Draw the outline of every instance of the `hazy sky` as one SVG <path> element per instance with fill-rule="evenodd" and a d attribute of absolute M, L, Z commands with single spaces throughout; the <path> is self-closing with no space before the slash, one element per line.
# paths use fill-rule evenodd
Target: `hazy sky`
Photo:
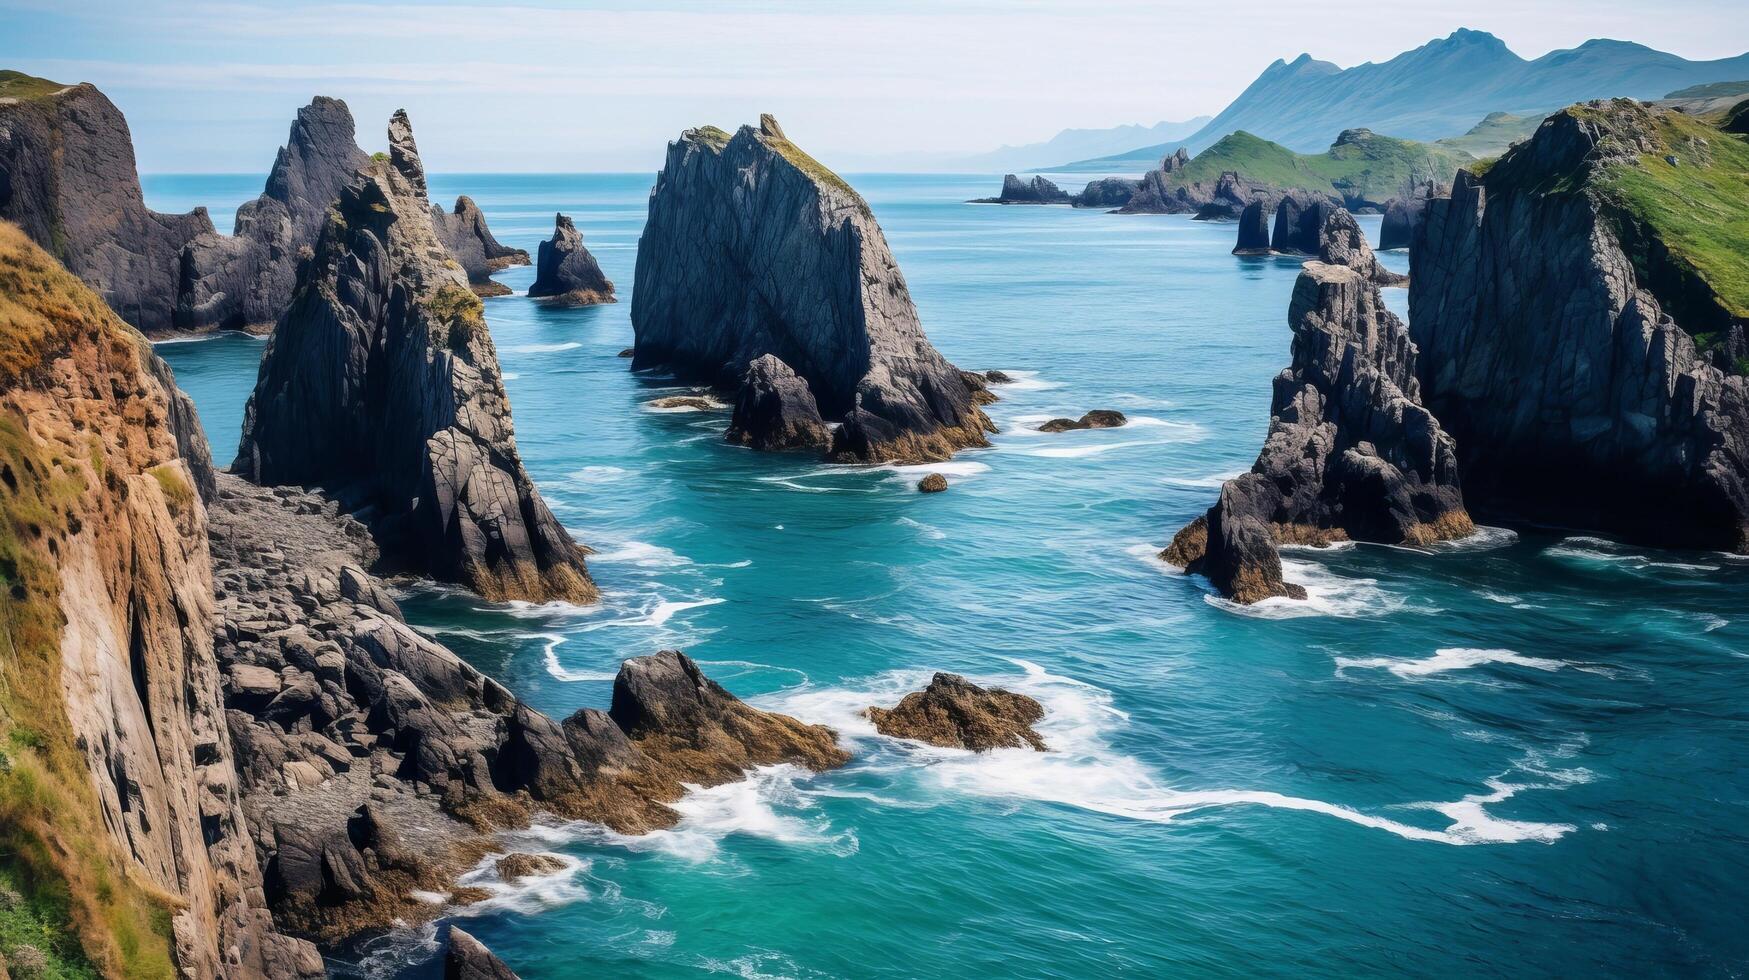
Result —
<path fill-rule="evenodd" d="M 1749 52 L 1749 22 L 1741 0 L 1467 0 L 1175 2 L 1036 0 L 814 0 L 526 3 L 513 6 L 463 2 L 320 4 L 130 0 L 0 0 L 0 64 L 63 81 L 94 81 L 128 114 L 142 171 L 266 172 L 296 109 L 316 93 L 342 97 L 351 105 L 367 149 L 383 145 L 386 117 L 396 106 L 409 109 L 427 166 L 444 171 L 655 170 L 666 142 L 684 128 L 709 122 L 730 128 L 770 110 L 811 154 L 842 170 L 872 169 L 912 152 L 972 152 L 1045 139 L 1061 129 L 1180 119 L 1217 112 L 1273 60 L 1306 52 L 1341 65 L 1381 60 L 1463 26 L 1490 31 L 1526 58 L 1601 36 L 1636 41 L 1698 60 Z"/>

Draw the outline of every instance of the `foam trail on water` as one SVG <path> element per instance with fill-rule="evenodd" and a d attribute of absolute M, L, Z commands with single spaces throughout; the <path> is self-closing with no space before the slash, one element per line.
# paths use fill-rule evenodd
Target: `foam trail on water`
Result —
<path fill-rule="evenodd" d="M 1180 487 L 1218 489 L 1228 481 L 1237 478 L 1249 470 L 1239 469 L 1198 477 L 1166 477 L 1163 482 Z"/>
<path fill-rule="evenodd" d="M 1255 618 L 1282 619 L 1316 616 L 1347 618 L 1384 616 L 1403 611 L 1430 613 L 1440 611 L 1430 606 L 1413 605 L 1404 597 L 1384 590 L 1374 578 L 1350 578 L 1334 574 L 1316 562 L 1295 560 L 1284 556 L 1281 560 L 1284 578 L 1305 588 L 1308 596 L 1303 601 L 1278 596 L 1248 605 L 1233 602 L 1211 592 L 1204 598 L 1208 603 L 1226 611 Z"/>
<path fill-rule="evenodd" d="M 1503 664 L 1553 672 L 1568 666 L 1591 673 L 1610 673 L 1602 668 L 1550 659 L 1525 656 L 1507 649 L 1448 648 L 1437 650 L 1433 657 L 1425 659 L 1392 658 L 1386 657 L 1357 658 L 1339 657 L 1334 661 L 1339 670 L 1347 668 L 1368 669 L 1384 669 L 1401 678 L 1411 679 L 1494 664 Z"/>
<path fill-rule="evenodd" d="M 617 676 L 611 672 L 569 670 L 562 666 L 557 654 L 558 647 L 566 642 L 566 638 L 558 634 L 544 633 L 540 634 L 524 634 L 524 638 L 545 640 L 543 656 L 545 667 L 549 675 L 560 681 L 569 682 L 594 681 L 612 681 Z"/>
<path fill-rule="evenodd" d="M 576 349 L 582 346 L 580 342 L 567 342 L 542 344 L 538 343 L 515 345 L 504 348 L 509 352 L 519 354 L 553 353 Z"/>

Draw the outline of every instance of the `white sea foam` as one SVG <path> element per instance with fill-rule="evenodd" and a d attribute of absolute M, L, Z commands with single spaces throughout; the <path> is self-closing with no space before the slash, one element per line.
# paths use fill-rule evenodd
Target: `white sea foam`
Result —
<path fill-rule="evenodd" d="M 1055 446 L 1024 451 L 1026 455 L 1042 458 L 1081 458 L 1104 454 L 1115 450 L 1163 444 L 1158 440 L 1130 440 L 1126 441 L 1072 446 Z"/>
<path fill-rule="evenodd" d="M 1346 618 L 1385 616 L 1403 611 L 1422 612 L 1438 612 L 1438 608 L 1411 604 L 1404 597 L 1381 588 L 1376 579 L 1344 577 L 1331 572 L 1321 564 L 1282 557 L 1283 579 L 1306 588 L 1307 598 L 1303 600 L 1280 597 L 1269 598 L 1249 605 L 1232 602 L 1212 592 L 1205 596 L 1207 603 L 1234 614 L 1266 619 L 1283 619 L 1313 616 L 1330 616 Z"/>
<path fill-rule="evenodd" d="M 1515 544 L 1519 536 L 1515 531 L 1505 528 L 1477 525 L 1473 533 L 1462 538 L 1436 542 L 1429 546 L 1433 550 L 1440 551 L 1469 552 L 1493 550 Z"/>
<path fill-rule="evenodd" d="M 612 681 L 616 676 L 614 672 L 572 670 L 564 667 L 558 659 L 557 649 L 566 642 L 566 637 L 552 633 L 522 634 L 523 639 L 536 639 L 545 641 L 543 656 L 545 668 L 550 676 L 562 682 L 605 681 Z"/>
<path fill-rule="evenodd" d="M 628 471 L 620 467 L 604 465 L 587 466 L 568 474 L 571 479 L 586 483 L 603 483 L 616 481 L 624 477 Z"/>
<path fill-rule="evenodd" d="M 590 556 L 591 564 L 629 564 L 642 568 L 664 568 L 681 567 L 693 564 L 691 560 L 677 554 L 668 548 L 650 543 L 637 541 L 625 541 Z"/>
<path fill-rule="evenodd" d="M 1385 669 L 1399 677 L 1409 679 L 1492 664 L 1504 664 L 1546 671 L 1554 671 L 1571 665 L 1583 670 L 1591 668 L 1558 660 L 1525 656 L 1507 649 L 1448 648 L 1437 650 L 1433 657 L 1422 659 L 1378 657 L 1364 658 L 1337 657 L 1335 662 L 1338 668 Z"/>
<path fill-rule="evenodd" d="M 1590 536 L 1571 536 L 1543 550 L 1545 555 L 1595 564 L 1608 564 L 1633 570 L 1658 569 L 1689 572 L 1710 572 L 1720 570 L 1719 565 L 1657 560 L 1647 555 L 1633 552 L 1620 543 Z"/>
<path fill-rule="evenodd" d="M 1038 371 L 1020 370 L 1007 370 L 1003 372 L 1012 379 L 1009 383 L 994 384 L 990 386 L 995 393 L 1043 390 L 1061 387 L 1060 383 L 1041 378 Z"/>
<path fill-rule="evenodd" d="M 520 354 L 554 353 L 578 348 L 582 346 L 580 342 L 568 342 L 550 343 L 542 344 L 538 343 L 514 345 L 505 348 L 508 352 Z"/>
<path fill-rule="evenodd" d="M 934 527 L 915 520 L 909 517 L 899 517 L 895 523 L 915 529 L 921 535 L 932 540 L 942 540 L 948 537 L 946 533 Z"/>
<path fill-rule="evenodd" d="M 531 914 L 589 899 L 590 895 L 580 878 L 591 867 L 589 862 L 561 853 L 543 852 L 543 856 L 558 861 L 558 869 L 547 873 L 527 876 L 508 882 L 499 873 L 495 863 L 506 854 L 501 852 L 484 856 L 477 865 L 457 878 L 457 887 L 476 888 L 486 893 L 486 898 L 455 910 L 457 915 L 472 916 L 487 912 L 509 912 L 519 914 Z M 503 836 L 502 841 L 513 851 L 538 850 L 542 835 L 521 832 Z"/>
<path fill-rule="evenodd" d="M 501 379 L 507 381 L 519 379 L 521 377 L 520 373 L 514 372 L 503 372 L 501 375 Z"/>
<path fill-rule="evenodd" d="M 1167 477 L 1162 482 L 1173 485 L 1185 487 L 1218 489 L 1228 481 L 1237 478 L 1249 470 L 1240 469 L 1198 477 Z"/>

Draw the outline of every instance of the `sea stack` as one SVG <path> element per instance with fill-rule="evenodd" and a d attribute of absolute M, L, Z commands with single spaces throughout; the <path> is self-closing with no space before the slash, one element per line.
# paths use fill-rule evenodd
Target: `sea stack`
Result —
<path fill-rule="evenodd" d="M 1270 243 L 1271 249 L 1277 253 L 1316 256 L 1320 254 L 1323 229 L 1326 221 L 1338 206 L 1322 196 L 1313 196 L 1300 193 L 1289 193 L 1281 198 L 1275 209 L 1274 228 Z"/>
<path fill-rule="evenodd" d="M 1248 204 L 1239 218 L 1237 242 L 1233 250 L 1234 255 L 1265 255 L 1271 252 L 1268 213 L 1263 201 L 1255 200 Z"/>
<path fill-rule="evenodd" d="M 936 351 L 925 336 L 902 275 L 866 202 L 844 181 L 793 144 L 769 115 L 757 127 L 745 126 L 733 135 L 711 127 L 689 130 L 669 146 L 667 160 L 651 195 L 648 221 L 639 244 L 632 318 L 636 339 L 633 369 L 662 368 L 687 382 L 736 388 L 755 359 L 772 354 L 805 383 L 825 420 L 842 420 L 831 450 L 834 458 L 859 462 L 941 460 L 969 446 L 983 446 L 991 426 L 959 371 Z"/>
<path fill-rule="evenodd" d="M 1023 181 L 1013 173 L 1005 175 L 1000 197 L 977 199 L 970 203 L 1029 204 L 1034 205 L 1071 203 L 1071 196 L 1041 175 L 1036 175 L 1029 181 Z"/>
<path fill-rule="evenodd" d="M 1485 513 L 1570 527 L 1588 527 L 1656 545 L 1749 553 L 1749 383 L 1741 252 L 1683 228 L 1683 214 L 1742 214 L 1741 174 L 1749 170 L 1749 147 L 1699 118 L 1622 99 L 1573 106 L 1547 118 L 1529 140 L 1512 148 L 1480 177 L 1461 172 L 1450 198 L 1431 201 L 1411 250 L 1410 323 L 1424 358 L 1419 369 L 1426 403 L 1457 438 L 1467 497 Z"/>
<path fill-rule="evenodd" d="M 1303 589 L 1283 579 L 1276 544 L 1320 544 L 1349 539 L 1418 545 L 1469 534 L 1474 528 L 1464 508 L 1454 441 L 1421 403 L 1415 372 L 1417 353 L 1406 326 L 1384 306 L 1378 288 L 1355 269 L 1313 261 L 1305 264 L 1296 283 L 1288 317 L 1293 332 L 1292 365 L 1275 379 L 1269 436 L 1251 472 L 1225 483 L 1215 506 L 1181 531 L 1161 557 L 1192 572 L 1206 575 L 1221 594 L 1245 604 L 1277 596 L 1304 598 Z"/>
<path fill-rule="evenodd" d="M 531 264 L 527 251 L 504 245 L 497 240 L 488 227 L 484 214 L 470 197 L 464 195 L 457 198 L 453 210 L 447 212 L 439 205 L 432 205 L 432 220 L 438 237 L 467 274 L 471 288 L 482 297 L 509 295 L 512 290 L 491 278 L 491 274 L 511 266 Z"/>
<path fill-rule="evenodd" d="M 434 232 L 424 176 L 406 115 L 398 111 L 390 122 L 390 159 L 374 161 L 340 196 L 300 274 L 292 305 L 281 318 L 263 355 L 256 387 L 248 403 L 235 471 L 261 484 L 319 485 L 369 517 L 387 560 L 466 586 L 491 599 L 592 601 L 597 595 L 584 567 L 584 551 L 555 520 L 524 470 L 515 446 L 510 408 L 480 302 Z"/>
<path fill-rule="evenodd" d="M 1318 233 L 1318 257 L 1323 263 L 1345 266 L 1355 270 L 1376 286 L 1403 286 L 1407 281 L 1407 277 L 1384 268 L 1368 244 L 1362 230 L 1352 215 L 1345 208 L 1337 207 L 1328 211 Z"/>
<path fill-rule="evenodd" d="M 127 121 L 113 103 L 90 83 L 66 85 L 10 71 L 0 73 L 0 218 L 17 223 L 23 232 L 98 293 L 123 320 L 150 335 L 164 335 L 174 328 L 180 255 L 186 243 L 214 229 L 203 207 L 184 215 L 161 214 L 145 208 Z"/>
<path fill-rule="evenodd" d="M 609 281 L 584 243 L 571 218 L 563 214 L 556 214 L 554 237 L 539 244 L 538 252 L 537 277 L 528 292 L 529 297 L 546 299 L 556 305 L 581 306 L 615 302 L 613 282 Z"/>
<path fill-rule="evenodd" d="M 763 450 L 810 449 L 822 452 L 831 446 L 831 434 L 820 414 L 817 404 L 806 383 L 778 358 L 767 353 L 754 360 L 747 369 L 726 438 L 729 442 Z"/>
<path fill-rule="evenodd" d="M 180 255 L 175 325 L 180 330 L 271 328 L 290 303 L 296 282 L 299 251 L 316 241 L 332 202 L 370 159 L 356 144 L 354 119 L 342 100 L 319 96 L 298 111 L 285 144 L 279 151 L 261 196 L 239 206 L 232 236 L 208 232 L 189 242 Z"/>

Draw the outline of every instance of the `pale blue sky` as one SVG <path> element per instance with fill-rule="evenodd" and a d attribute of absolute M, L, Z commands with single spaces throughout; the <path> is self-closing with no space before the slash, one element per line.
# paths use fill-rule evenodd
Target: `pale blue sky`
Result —
<path fill-rule="evenodd" d="M 143 171 L 265 172 L 296 108 L 318 92 L 347 99 L 367 147 L 380 145 L 387 114 L 407 107 L 429 166 L 439 170 L 654 170 L 666 141 L 688 126 L 707 123 L 731 127 L 771 110 L 804 148 L 840 170 L 878 169 L 909 153 L 972 152 L 1047 138 L 1062 128 L 1155 122 L 1217 112 L 1274 59 L 1306 52 L 1344 66 L 1383 59 L 1464 26 L 1493 32 L 1525 58 L 1601 36 L 1636 41 L 1696 60 L 1749 52 L 1749 21 L 1739 0 L 1594 0 L 1426 2 L 1267 0 L 1183 3 L 956 0 L 814 0 L 527 3 L 514 6 L 464 2 L 296 3 L 129 0 L 0 0 L 0 64 L 65 81 L 97 82 L 128 114 Z"/>

